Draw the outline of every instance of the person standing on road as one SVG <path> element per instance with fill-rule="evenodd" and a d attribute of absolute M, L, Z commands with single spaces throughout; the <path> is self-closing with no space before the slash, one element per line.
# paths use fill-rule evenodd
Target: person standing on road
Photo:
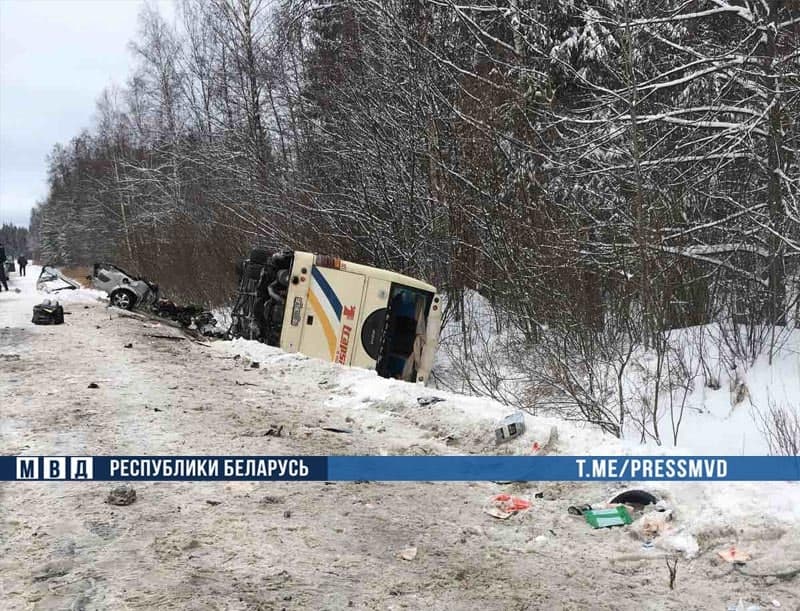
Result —
<path fill-rule="evenodd" d="M 6 255 L 4 245 L 0 242 L 0 285 L 5 288 L 6 291 L 8 291 L 7 278 L 5 267 L 5 263 Z"/>
<path fill-rule="evenodd" d="M 19 267 L 19 272 L 20 276 L 26 276 L 26 268 L 28 261 L 24 255 L 20 255 L 17 260 Z"/>

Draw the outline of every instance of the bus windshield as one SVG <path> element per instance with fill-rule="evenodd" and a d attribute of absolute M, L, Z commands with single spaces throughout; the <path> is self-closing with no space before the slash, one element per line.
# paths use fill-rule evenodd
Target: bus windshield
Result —
<path fill-rule="evenodd" d="M 433 295 L 429 292 L 399 284 L 392 284 L 388 302 L 386 319 L 380 354 L 376 368 L 380 376 L 406 380 L 415 379 L 425 341 L 427 326 L 427 318 Z"/>

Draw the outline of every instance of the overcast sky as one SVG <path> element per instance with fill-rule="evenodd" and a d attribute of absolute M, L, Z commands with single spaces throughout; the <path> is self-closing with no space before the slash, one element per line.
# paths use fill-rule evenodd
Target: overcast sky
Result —
<path fill-rule="evenodd" d="M 95 110 L 95 101 L 102 89 L 113 82 L 123 85 L 134 62 L 127 43 L 136 36 L 138 25 L 137 16 L 145 0 L 0 0 L 0 221 L 27 226 L 31 207 L 46 196 L 46 157 L 55 143 L 67 141 L 82 129 L 91 127 Z M 151 1 L 165 14 L 171 14 L 172 0 Z"/>

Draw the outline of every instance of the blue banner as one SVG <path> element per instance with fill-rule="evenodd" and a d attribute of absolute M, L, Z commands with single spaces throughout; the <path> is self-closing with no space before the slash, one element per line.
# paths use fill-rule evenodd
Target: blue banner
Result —
<path fill-rule="evenodd" d="M 0 481 L 328 481 L 683 481 L 800 481 L 800 457 L 732 456 L 476 456 L 461 456 L 6 456 L 0 457 Z"/>

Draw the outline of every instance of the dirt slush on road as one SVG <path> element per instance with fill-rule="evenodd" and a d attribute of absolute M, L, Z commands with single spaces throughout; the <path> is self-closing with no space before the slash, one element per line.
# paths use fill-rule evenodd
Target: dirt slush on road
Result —
<path fill-rule="evenodd" d="M 679 562 L 673 590 L 662 553 L 644 551 L 626 528 L 594 529 L 566 511 L 575 501 L 608 497 L 619 484 L 581 483 L 251 483 L 239 482 L 135 483 L 135 501 L 118 505 L 108 501 L 115 483 L 8 482 L 0 485 L 0 600 L 2 609 L 214 609 L 237 610 L 296 609 L 725 609 L 729 601 L 779 601 L 784 609 L 800 609 L 797 580 L 744 577 L 710 551 L 732 538 L 728 530 L 707 531 L 702 553 Z M 64 325 L 39 327 L 30 323 L 31 307 L 46 297 L 34 288 L 39 269 L 31 265 L 26 278 L 11 278 L 20 292 L 0 293 L 0 440 L 3 455 L 334 455 L 492 453 L 493 430 L 483 427 L 458 429 L 444 419 L 449 401 L 424 408 L 397 399 L 350 407 L 342 383 L 345 368 L 268 347 L 258 369 L 228 341 L 202 345 L 159 323 L 121 317 L 87 289 L 58 294 L 66 313 Z M 741 546 L 785 560 L 800 560 L 797 528 L 765 525 L 735 534 Z M 501 492 L 531 499 L 531 509 L 504 521 L 483 512 L 487 499 Z"/>

